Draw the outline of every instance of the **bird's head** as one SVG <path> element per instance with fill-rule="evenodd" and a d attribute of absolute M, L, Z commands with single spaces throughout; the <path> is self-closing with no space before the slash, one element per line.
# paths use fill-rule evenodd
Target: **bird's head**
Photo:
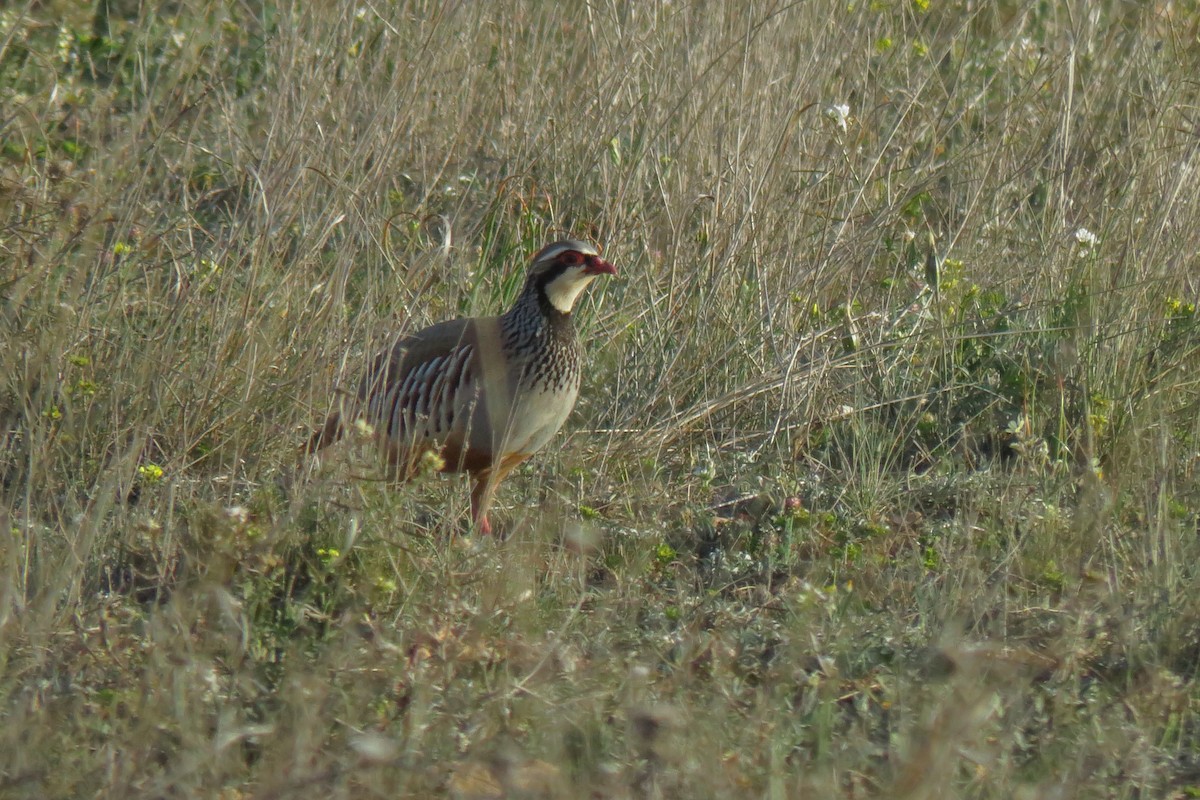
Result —
<path fill-rule="evenodd" d="M 534 255 L 529 271 L 528 282 L 537 287 L 554 309 L 565 314 L 570 313 L 579 295 L 594 278 L 600 275 L 616 275 L 616 268 L 600 256 L 597 248 L 590 244 L 572 239 L 564 239 L 545 246 Z"/>

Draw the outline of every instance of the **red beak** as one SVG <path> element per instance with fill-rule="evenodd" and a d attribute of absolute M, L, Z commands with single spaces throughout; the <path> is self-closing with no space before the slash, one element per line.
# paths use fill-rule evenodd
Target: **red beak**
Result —
<path fill-rule="evenodd" d="M 616 275 L 617 271 L 613 265 L 598 256 L 589 256 L 587 259 L 587 265 L 584 270 L 584 274 L 591 275 L 599 275 L 603 274 Z"/>

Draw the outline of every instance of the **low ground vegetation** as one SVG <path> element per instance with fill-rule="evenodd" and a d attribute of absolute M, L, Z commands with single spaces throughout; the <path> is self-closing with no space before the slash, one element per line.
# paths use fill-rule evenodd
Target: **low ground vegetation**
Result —
<path fill-rule="evenodd" d="M 36 3 L 0 10 L 0 709 L 0 795 L 7 797 L 593 797 L 1182 798 L 1200 795 L 1200 599 L 1200 383 L 1200 31 L 1196 3 L 861 2 L 377 4 Z M 463 486 L 438 475 L 392 488 L 354 448 L 318 469 L 296 462 L 296 447 L 388 332 L 504 307 L 519 289 L 525 256 L 561 233 L 597 239 L 622 276 L 587 296 L 578 314 L 591 365 L 569 430 L 505 485 L 496 517 L 506 541 L 468 536 Z"/>

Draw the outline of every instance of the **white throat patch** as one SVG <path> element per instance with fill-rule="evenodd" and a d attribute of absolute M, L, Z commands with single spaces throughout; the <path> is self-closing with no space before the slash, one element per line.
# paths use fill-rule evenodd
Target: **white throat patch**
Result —
<path fill-rule="evenodd" d="M 563 313 L 570 313 L 579 295 L 596 276 L 583 273 L 581 268 L 573 268 L 565 271 L 545 286 L 546 296 L 553 307 Z"/>

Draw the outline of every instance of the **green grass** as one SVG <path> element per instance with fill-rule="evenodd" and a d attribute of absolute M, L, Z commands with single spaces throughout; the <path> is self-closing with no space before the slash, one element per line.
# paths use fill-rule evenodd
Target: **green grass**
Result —
<path fill-rule="evenodd" d="M 1200 575 L 1200 185 L 1197 3 L 880 2 L 565 4 L 367 4 L 343 9 L 186 1 L 174 5 L 30 3 L 0 13 L 0 797 L 579 797 L 1182 798 L 1200 795 Z M 459 314 L 496 312 L 514 297 L 529 253 L 561 233 L 595 238 L 622 274 L 591 289 L 577 315 L 591 362 L 578 410 L 555 444 L 504 484 L 494 516 L 507 541 L 465 537 L 466 487 L 440 476 L 391 489 L 364 459 L 297 471 L 295 449 L 388 334 Z"/>

